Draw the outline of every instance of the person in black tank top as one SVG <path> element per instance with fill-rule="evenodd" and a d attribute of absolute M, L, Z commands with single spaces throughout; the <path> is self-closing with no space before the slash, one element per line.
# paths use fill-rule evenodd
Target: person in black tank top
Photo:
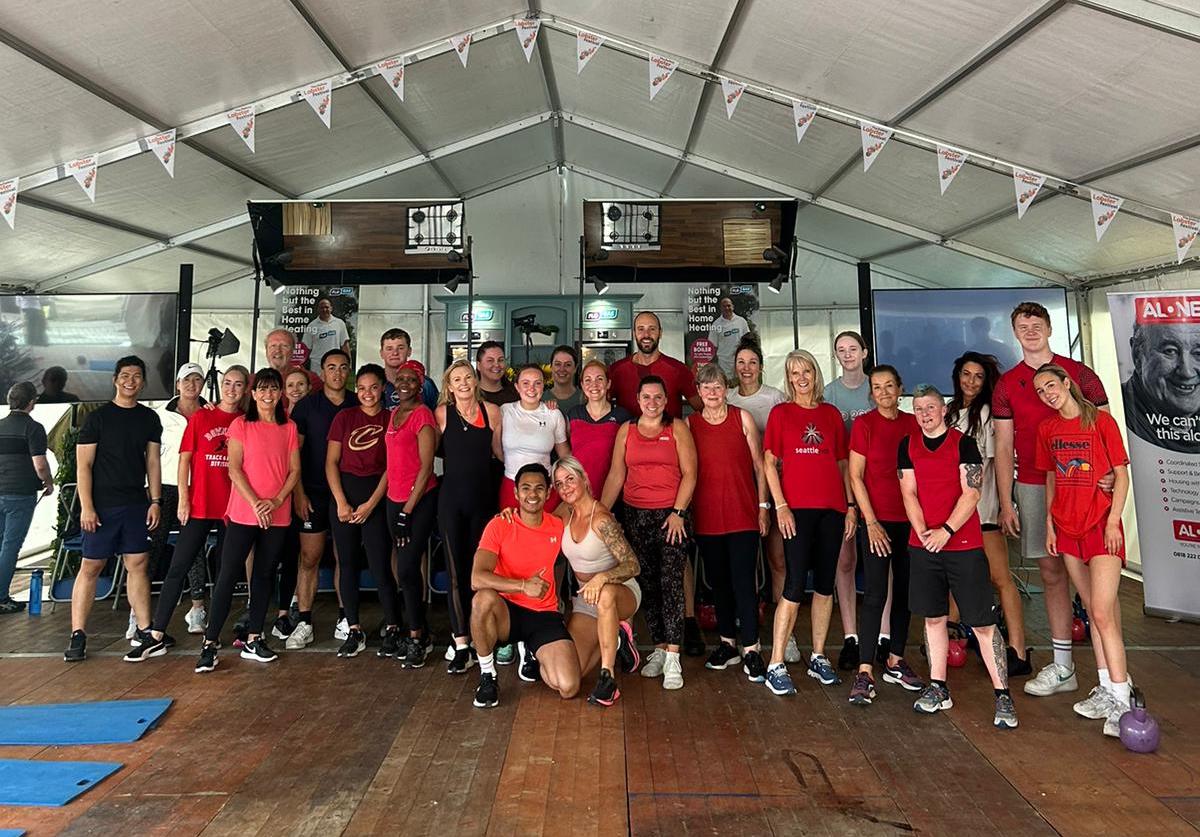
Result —
<path fill-rule="evenodd" d="M 438 518 L 449 579 L 448 599 L 453 643 L 448 654 L 448 673 L 464 673 L 474 663 L 469 642 L 470 610 L 473 593 L 470 580 L 473 558 L 485 525 L 497 511 L 497 493 L 493 483 L 494 460 L 500 458 L 500 409 L 481 400 L 475 371 L 469 362 L 463 360 L 452 363 L 445 372 L 435 416 L 441 435 L 440 455 L 444 464 L 438 501 Z"/>

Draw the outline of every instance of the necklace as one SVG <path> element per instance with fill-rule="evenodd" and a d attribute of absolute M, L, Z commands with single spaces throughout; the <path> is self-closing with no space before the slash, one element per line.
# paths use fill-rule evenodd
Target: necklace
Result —
<path fill-rule="evenodd" d="M 463 412 L 458 408 L 458 404 L 455 402 L 455 413 L 460 423 L 461 427 L 464 432 L 468 431 L 470 426 L 473 426 L 474 419 L 478 417 L 478 410 L 482 408 L 477 402 L 474 404 L 475 410 L 469 418 L 463 416 Z"/>

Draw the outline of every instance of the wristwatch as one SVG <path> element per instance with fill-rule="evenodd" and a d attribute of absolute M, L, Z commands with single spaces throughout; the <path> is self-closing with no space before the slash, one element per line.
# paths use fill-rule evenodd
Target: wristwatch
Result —
<path fill-rule="evenodd" d="M 682 518 L 686 515 L 686 509 L 674 508 L 673 507 L 672 512 Z"/>
<path fill-rule="evenodd" d="M 772 504 L 768 502 L 762 502 L 758 504 L 760 509 L 769 510 L 772 508 Z"/>
<path fill-rule="evenodd" d="M 948 523 L 943 523 L 942 527 L 952 538 L 956 534 L 956 530 L 951 527 Z"/>

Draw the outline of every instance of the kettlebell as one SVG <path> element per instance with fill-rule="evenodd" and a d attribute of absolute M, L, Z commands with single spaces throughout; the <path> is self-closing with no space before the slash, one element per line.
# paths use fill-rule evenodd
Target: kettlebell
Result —
<path fill-rule="evenodd" d="M 950 667 L 959 668 L 965 665 L 967 658 L 966 643 L 962 640 L 952 640 L 949 645 L 947 663 Z"/>
<path fill-rule="evenodd" d="M 716 629 L 717 625 L 715 606 L 710 603 L 701 603 L 696 605 L 696 615 L 698 623 L 703 630 L 712 631 Z"/>
<path fill-rule="evenodd" d="M 1132 752 L 1143 753 L 1151 753 L 1157 750 L 1160 740 L 1160 730 L 1157 720 L 1147 712 L 1144 696 L 1139 689 L 1133 688 L 1131 699 L 1131 708 L 1120 717 L 1120 739 L 1126 748 Z"/>
<path fill-rule="evenodd" d="M 1086 641 L 1087 637 L 1087 626 L 1083 619 L 1078 616 L 1074 616 L 1072 623 L 1072 639 L 1074 643 L 1082 643 Z"/>

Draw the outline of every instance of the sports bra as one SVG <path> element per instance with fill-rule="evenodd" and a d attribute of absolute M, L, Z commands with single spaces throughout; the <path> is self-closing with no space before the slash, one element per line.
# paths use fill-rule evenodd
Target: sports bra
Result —
<path fill-rule="evenodd" d="M 564 528 L 562 547 L 562 551 L 575 573 L 592 574 L 609 570 L 618 563 L 603 541 L 592 528 L 592 518 L 594 518 L 595 505 L 593 505 L 585 536 L 578 542 L 574 540 L 571 530 L 571 522 L 573 518 L 573 508 Z"/>

